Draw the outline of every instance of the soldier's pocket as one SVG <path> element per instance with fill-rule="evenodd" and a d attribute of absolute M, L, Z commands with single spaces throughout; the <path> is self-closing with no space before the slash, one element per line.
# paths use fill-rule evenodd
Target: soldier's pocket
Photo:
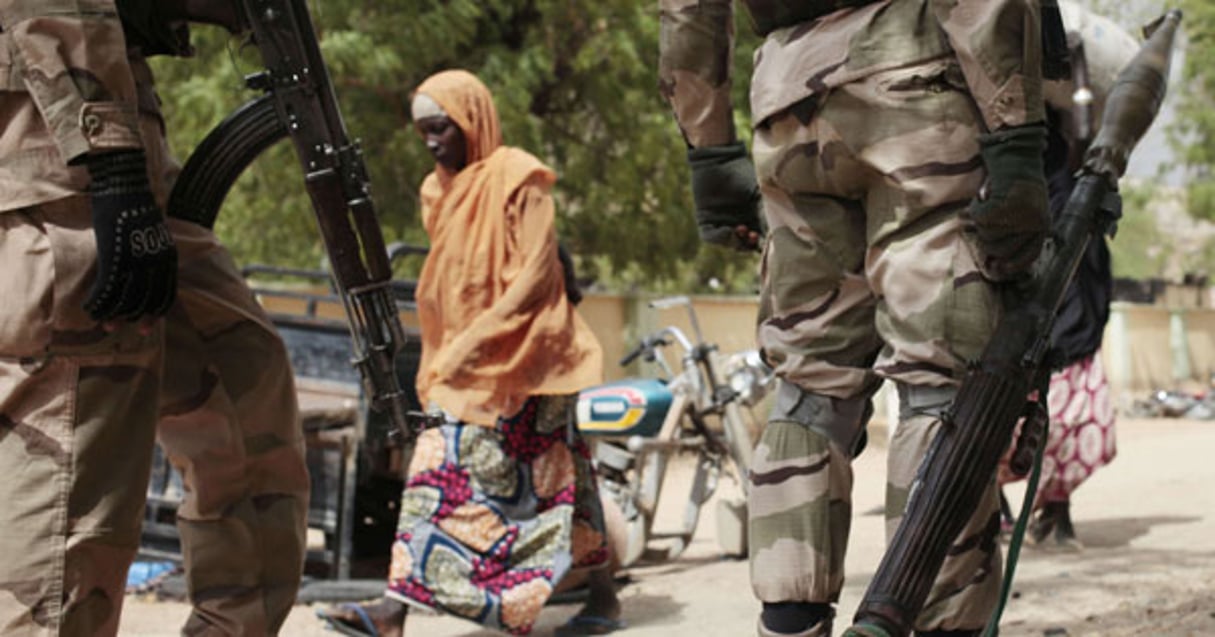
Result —
<path fill-rule="evenodd" d="M 21 357 L 35 355 L 44 351 L 50 341 L 52 316 L 55 299 L 53 282 L 55 270 L 51 245 L 37 208 L 0 213 L 0 261 L 3 265 L 4 273 L 0 280 L 0 355 L 7 357 Z"/>
<path fill-rule="evenodd" d="M 955 61 L 947 59 L 937 59 L 930 61 L 885 72 L 880 75 L 878 82 L 882 89 L 889 93 L 903 93 L 926 92 L 930 93 L 957 92 L 964 92 L 968 90 L 961 68 Z"/>
<path fill-rule="evenodd" d="M 86 197 L 74 197 L 43 204 L 40 208 L 54 263 L 54 304 L 52 310 L 52 328 L 54 333 L 67 339 L 68 343 L 81 345 L 104 335 L 98 323 L 92 320 L 83 308 L 95 276 L 97 251 L 90 208 Z"/>
<path fill-rule="evenodd" d="M 905 109 L 909 108 L 919 112 L 921 121 L 950 121 L 965 122 L 974 118 L 977 111 L 970 96 L 960 67 L 953 60 L 936 60 L 882 73 L 875 80 L 882 100 Z"/>
<path fill-rule="evenodd" d="M 953 263 L 954 281 L 946 315 L 948 339 L 954 355 L 965 361 L 977 360 L 994 330 L 1001 311 L 998 297 L 992 285 L 979 272 L 971 245 L 962 232 L 956 235 Z"/>

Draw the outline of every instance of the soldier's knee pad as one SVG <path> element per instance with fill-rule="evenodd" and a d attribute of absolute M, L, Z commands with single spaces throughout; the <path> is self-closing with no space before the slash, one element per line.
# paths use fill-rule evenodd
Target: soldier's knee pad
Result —
<path fill-rule="evenodd" d="M 868 398 L 843 399 L 807 392 L 796 385 L 782 380 L 779 385 L 769 419 L 770 422 L 784 421 L 796 423 L 825 438 L 849 457 L 855 457 L 862 450 L 865 439 L 865 428 L 873 412 L 872 401 Z"/>
<path fill-rule="evenodd" d="M 899 419 L 901 423 L 916 417 L 925 416 L 943 420 L 945 415 L 952 406 L 958 390 L 957 386 L 928 386 L 912 385 L 902 382 L 896 382 L 896 386 L 899 400 Z"/>

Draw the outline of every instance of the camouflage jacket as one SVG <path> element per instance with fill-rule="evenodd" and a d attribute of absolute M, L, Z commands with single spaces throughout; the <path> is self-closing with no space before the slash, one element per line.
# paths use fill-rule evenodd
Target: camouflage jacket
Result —
<path fill-rule="evenodd" d="M 83 156 L 92 152 L 163 145 L 162 140 L 145 141 L 141 128 L 141 114 L 159 119 L 159 106 L 152 87 L 152 75 L 136 42 L 150 43 L 149 37 L 126 39 L 115 0 L 0 0 L 0 126 L 0 212 L 17 209 L 81 193 L 88 184 L 87 172 L 78 165 Z M 124 16 L 137 27 L 153 22 L 156 2 L 135 0 L 124 3 Z M 166 52 L 170 43 L 163 38 L 152 52 Z"/>
<path fill-rule="evenodd" d="M 1036 0 L 882 0 L 859 8 L 843 9 L 817 19 L 771 31 L 756 53 L 750 93 L 752 121 L 755 125 L 799 101 L 878 72 L 950 55 L 959 60 L 957 83 L 971 93 L 989 131 L 1043 120 L 1041 61 L 1040 17 Z M 731 143 L 735 138 L 730 100 L 733 11 L 732 0 L 661 0 L 660 85 L 689 144 L 695 147 Z M 771 3 L 752 2 L 754 9 Z"/>

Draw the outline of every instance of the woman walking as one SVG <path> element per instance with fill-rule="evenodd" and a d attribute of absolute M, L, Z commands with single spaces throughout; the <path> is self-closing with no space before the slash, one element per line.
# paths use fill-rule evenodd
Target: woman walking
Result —
<path fill-rule="evenodd" d="M 513 634 L 527 634 L 558 582 L 573 569 L 605 565 L 608 557 L 603 519 L 587 447 L 577 434 L 574 411 L 578 390 L 601 382 L 602 354 L 598 342 L 568 300 L 554 229 L 553 172 L 526 151 L 502 145 L 497 112 L 489 89 L 466 71 L 446 71 L 427 78 L 416 90 L 412 103 L 412 118 L 437 164 L 421 185 L 422 219 L 432 245 L 418 282 L 417 299 L 423 346 L 416 387 L 421 401 L 443 424 L 422 431 L 410 463 L 385 598 L 372 604 L 341 606 L 318 613 L 330 626 L 348 635 L 402 636 L 409 606 L 435 609 Z M 586 608 L 562 630 L 564 634 L 600 634 L 618 628 L 619 606 L 608 570 L 599 567 L 590 577 L 591 596 Z"/>

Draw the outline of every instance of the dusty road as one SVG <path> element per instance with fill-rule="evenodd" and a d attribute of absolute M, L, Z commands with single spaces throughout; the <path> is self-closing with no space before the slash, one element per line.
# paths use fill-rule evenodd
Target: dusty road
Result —
<path fill-rule="evenodd" d="M 1001 632 L 1006 637 L 1038 635 L 1160 636 L 1169 637 L 1215 636 L 1215 422 L 1167 420 L 1119 421 L 1119 455 L 1112 465 L 1096 473 L 1077 494 L 1072 509 L 1085 550 L 1075 555 L 1026 548 Z M 746 561 L 722 560 L 714 540 L 713 502 L 703 512 L 699 536 L 683 557 L 673 563 L 632 569 L 621 592 L 628 637 L 689 636 L 704 637 L 753 636 L 758 605 L 751 596 Z M 847 565 L 848 579 L 840 606 L 837 634 L 842 632 L 878 562 L 883 546 L 882 519 L 877 512 L 883 496 L 885 449 L 873 445 L 856 463 L 855 520 Z M 125 606 L 122 635 L 173 636 L 187 613 L 186 605 L 131 598 Z M 453 618 L 416 614 L 411 617 L 406 635 L 421 637 L 487 637 L 494 634 Z M 332 636 L 315 620 L 311 606 L 298 605 L 283 630 L 284 637 Z M 534 634 L 545 636 L 578 609 L 574 604 L 546 608 Z M 1021 490 L 1009 489 L 1010 500 L 1020 503 Z M 732 485 L 724 483 L 722 494 L 732 494 Z"/>

